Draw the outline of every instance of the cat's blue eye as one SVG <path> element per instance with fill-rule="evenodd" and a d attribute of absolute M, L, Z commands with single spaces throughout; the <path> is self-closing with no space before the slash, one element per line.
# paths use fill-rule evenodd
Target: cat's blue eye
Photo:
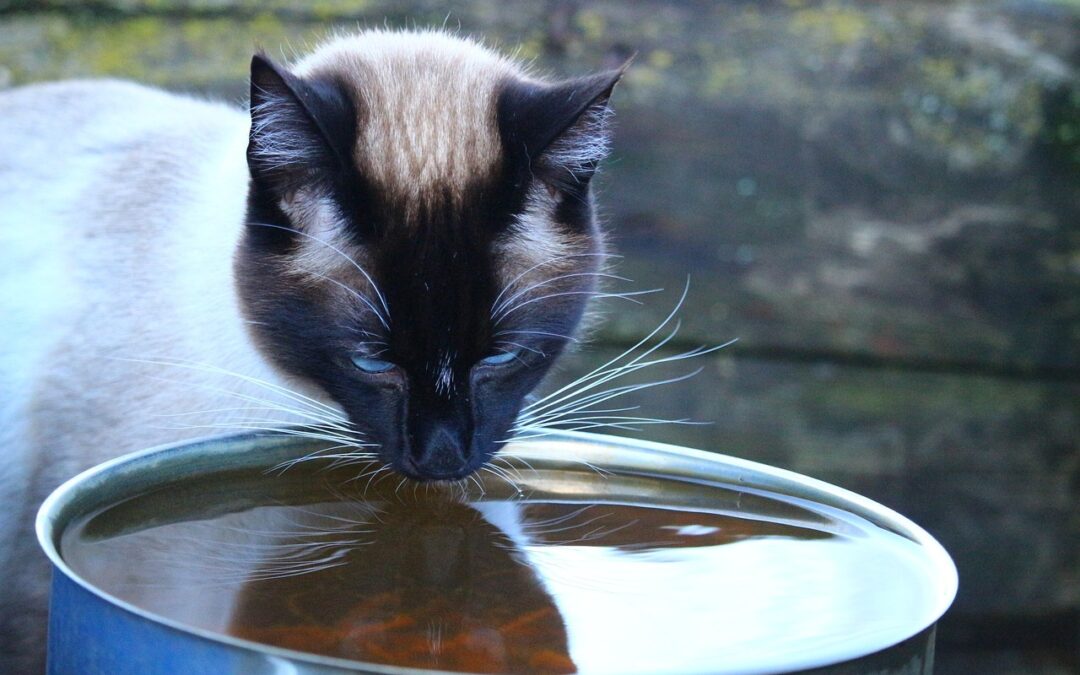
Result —
<path fill-rule="evenodd" d="M 518 350 L 509 350 L 493 354 L 482 359 L 481 359 L 480 363 L 484 365 L 499 365 L 508 363 L 518 357 Z"/>
<path fill-rule="evenodd" d="M 374 374 L 387 372 L 395 366 L 392 362 L 381 359 L 368 357 L 358 353 L 351 356 L 352 363 L 361 371 Z"/>

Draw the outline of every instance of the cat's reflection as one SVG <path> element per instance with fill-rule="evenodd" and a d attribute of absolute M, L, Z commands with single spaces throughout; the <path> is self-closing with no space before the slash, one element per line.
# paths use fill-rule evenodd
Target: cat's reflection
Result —
<path fill-rule="evenodd" d="M 745 540 L 825 539 L 842 527 L 791 505 L 742 495 L 727 505 L 713 498 L 711 511 L 670 508 L 628 501 L 494 499 L 465 503 L 439 490 L 341 492 L 336 481 L 285 484 L 274 499 L 227 493 L 185 501 L 181 493 L 163 492 L 116 506 L 85 528 L 86 543 L 64 548 L 70 564 L 107 591 L 142 608 L 189 625 L 275 645 L 339 657 L 422 668 L 476 672 L 569 672 L 603 649 L 627 650 L 603 640 L 621 636 L 596 629 L 630 613 L 658 616 L 681 603 L 695 604 L 706 584 L 717 597 L 732 593 L 739 575 L 715 575 L 719 549 Z M 220 504 L 220 513 L 205 517 L 207 502 Z M 758 521 L 747 516 L 742 509 L 770 515 Z M 163 514 L 147 528 L 145 513 Z M 567 652 L 573 635 L 574 657 Z"/>
<path fill-rule="evenodd" d="M 355 659 L 417 667 L 478 672 L 568 672 L 576 669 L 568 653 L 567 622 L 545 584 L 557 580 L 563 593 L 576 586 L 618 585 L 618 579 L 601 579 L 545 555 L 542 567 L 535 567 L 537 550 L 564 547 L 603 547 L 624 556 L 651 550 L 710 547 L 758 537 L 819 538 L 827 534 L 779 523 L 758 522 L 700 512 L 657 509 L 627 504 L 494 501 L 464 504 L 436 491 L 403 498 L 361 502 L 345 500 L 303 508 L 288 534 L 268 546 L 237 596 L 228 631 L 256 641 Z"/>
<path fill-rule="evenodd" d="M 341 528 L 320 538 L 299 532 L 275 545 L 268 559 L 256 567 L 237 595 L 229 627 L 231 634 L 265 643 L 354 659 L 414 667 L 475 672 L 573 672 L 564 624 L 556 606 L 509 536 L 475 508 L 434 492 L 405 500 L 364 505 L 373 510 L 367 519 L 343 516 L 336 504 L 333 513 L 318 513 L 319 506 L 306 507 L 308 516 L 340 523 Z"/>

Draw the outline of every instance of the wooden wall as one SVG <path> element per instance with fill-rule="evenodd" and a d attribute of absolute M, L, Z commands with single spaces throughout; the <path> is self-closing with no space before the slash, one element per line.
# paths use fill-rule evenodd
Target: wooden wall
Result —
<path fill-rule="evenodd" d="M 633 342 L 669 312 L 689 275 L 691 284 L 675 349 L 739 339 L 737 344 L 699 362 L 705 371 L 689 381 L 643 393 L 638 400 L 647 414 L 711 421 L 707 426 L 646 427 L 638 434 L 780 465 L 860 491 L 909 515 L 941 539 L 961 568 L 961 592 L 941 637 L 939 672 L 1062 673 L 1080 671 L 1080 20 L 1076 0 L 858 2 L 838 0 L 569 2 L 560 0 L 457 3 L 372 0 L 98 0 L 94 2 L 0 0 L 0 87 L 63 77 L 116 76 L 242 101 L 247 63 L 254 46 L 287 56 L 331 31 L 368 26 L 447 25 L 515 49 L 553 73 L 574 74 L 618 64 L 635 51 L 638 58 L 615 98 L 619 124 L 615 150 L 598 187 L 606 222 L 622 255 L 619 272 L 634 280 L 618 290 L 664 287 L 640 306 L 608 300 L 600 304 L 608 319 L 591 347 L 570 358 L 560 377 L 570 377 Z M 688 367 L 658 368 L 653 377 L 683 373 Z"/>

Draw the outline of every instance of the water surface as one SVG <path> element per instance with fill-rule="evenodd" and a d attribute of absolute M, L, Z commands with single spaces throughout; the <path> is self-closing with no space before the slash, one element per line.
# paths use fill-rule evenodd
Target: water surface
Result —
<path fill-rule="evenodd" d="M 73 570 L 115 597 L 182 624 L 286 648 L 362 661 L 465 672 L 720 672 L 813 662 L 847 644 L 853 653 L 904 639 L 932 620 L 935 607 L 930 567 L 915 543 L 852 514 L 777 494 L 654 477 L 603 475 L 588 471 L 521 470 L 522 493 L 492 475 L 471 486 L 417 487 L 386 480 L 370 485 L 354 479 L 358 470 L 314 470 L 299 465 L 282 475 L 230 472 L 166 486 L 98 512 L 66 530 L 61 553 Z"/>

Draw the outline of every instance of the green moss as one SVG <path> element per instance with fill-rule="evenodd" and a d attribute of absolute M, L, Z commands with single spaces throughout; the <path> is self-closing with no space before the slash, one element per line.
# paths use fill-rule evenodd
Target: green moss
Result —
<path fill-rule="evenodd" d="M 659 88 L 664 82 L 663 76 L 657 69 L 645 64 L 640 65 L 635 65 L 627 74 L 625 78 L 629 85 L 635 88 L 635 93 L 639 95 L 643 92 Z"/>
<path fill-rule="evenodd" d="M 743 61 L 739 59 L 721 59 L 709 63 L 706 68 L 704 80 L 702 84 L 702 93 L 709 97 L 716 97 L 738 89 L 745 85 L 747 78 L 747 69 Z"/>
<path fill-rule="evenodd" d="M 870 24 L 862 11 L 833 2 L 828 2 L 819 7 L 797 9 L 792 15 L 790 21 L 790 31 L 797 36 L 813 38 L 831 47 L 846 47 L 867 38 L 870 34 Z"/>
<path fill-rule="evenodd" d="M 96 48 L 89 63 L 94 72 L 105 75 L 130 77 L 138 79 L 150 79 L 152 75 L 151 63 L 161 61 L 174 38 L 170 29 L 161 18 L 146 17 L 131 20 L 118 24 L 114 30 L 96 33 Z"/>
<path fill-rule="evenodd" d="M 652 67 L 659 70 L 665 70 L 670 68 L 675 62 L 675 58 L 671 51 L 666 49 L 655 49 L 648 53 L 647 60 L 648 64 Z"/>
<path fill-rule="evenodd" d="M 312 30 L 301 31 L 284 23 L 272 13 L 263 13 L 245 21 L 226 19 L 182 19 L 148 16 L 102 22 L 55 16 L 8 22 L 0 27 L 0 62 L 9 68 L 14 84 L 45 79 L 103 76 L 124 78 L 165 85 L 203 86 L 243 80 L 252 51 L 260 45 L 276 52 L 279 46 L 313 36 Z"/>
<path fill-rule="evenodd" d="M 597 12 L 589 10 L 585 10 L 577 13 L 575 18 L 575 22 L 577 26 L 583 33 L 586 40 L 591 41 L 597 41 L 604 37 L 607 26 L 607 22 L 603 15 Z"/>
<path fill-rule="evenodd" d="M 1043 124 L 1040 81 L 1029 78 L 1018 77 L 1007 64 L 965 58 L 962 53 L 914 60 L 912 82 L 917 88 L 909 89 L 908 122 L 915 135 L 925 146 L 939 148 L 955 168 L 1000 170 L 1021 160 L 1026 149 L 1039 134 Z"/>
<path fill-rule="evenodd" d="M 372 7 L 372 3 L 365 0 L 351 0 L 348 2 L 342 2 L 338 0 L 315 0 L 305 5 L 307 11 L 311 12 L 312 16 L 317 19 L 323 21 L 328 21 L 340 16 L 343 10 L 351 14 L 358 14 L 368 12 Z"/>

